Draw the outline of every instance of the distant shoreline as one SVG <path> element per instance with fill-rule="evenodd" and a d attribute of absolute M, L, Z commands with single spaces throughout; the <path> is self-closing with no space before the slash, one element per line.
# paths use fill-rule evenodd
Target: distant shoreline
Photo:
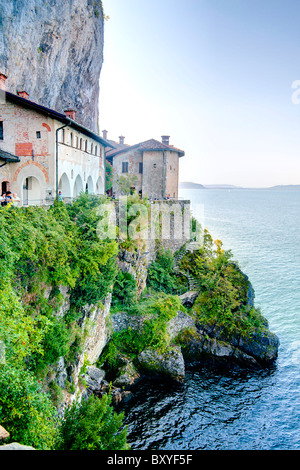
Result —
<path fill-rule="evenodd" d="M 179 189 L 205 189 L 240 190 L 265 190 L 288 191 L 300 191 L 300 185 L 279 185 L 268 187 L 245 187 L 230 185 L 223 184 L 209 185 L 204 185 L 196 183 L 190 182 L 179 182 Z"/>

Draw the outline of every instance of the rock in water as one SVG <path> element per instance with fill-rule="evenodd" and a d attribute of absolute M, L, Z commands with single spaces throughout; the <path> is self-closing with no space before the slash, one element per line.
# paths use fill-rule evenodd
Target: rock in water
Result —
<path fill-rule="evenodd" d="M 170 347 L 165 351 L 161 353 L 153 349 L 147 349 L 141 352 L 138 358 L 141 366 L 145 371 L 155 374 L 162 375 L 171 380 L 180 383 L 184 382 L 185 374 L 185 365 L 182 353 L 180 347 L 176 346 L 177 347 Z"/>
<path fill-rule="evenodd" d="M 46 2 L 42 0 L 1 0 L 0 11 L 0 72 L 8 76 L 6 84 L 8 91 L 15 93 L 19 88 L 30 94 L 29 99 L 63 113 L 69 107 L 76 109 L 76 120 L 96 133 L 98 124 L 99 90 L 99 81 L 103 58 L 103 13 L 101 0 L 50 0 Z"/>

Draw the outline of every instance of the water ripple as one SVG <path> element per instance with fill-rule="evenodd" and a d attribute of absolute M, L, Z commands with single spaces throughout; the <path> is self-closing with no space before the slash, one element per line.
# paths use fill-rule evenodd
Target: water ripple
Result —
<path fill-rule="evenodd" d="M 231 249 L 240 266 L 249 277 L 255 290 L 255 302 L 269 322 L 270 329 L 280 337 L 279 355 L 276 367 L 269 371 L 234 371 L 221 373 L 203 368 L 198 370 L 188 371 L 184 385 L 177 387 L 167 386 L 161 383 L 145 383 L 140 385 L 131 402 L 125 405 L 126 418 L 129 440 L 133 449 L 158 449 L 195 450 L 200 449 L 245 450 L 300 449 L 300 235 L 300 192 L 252 191 L 201 191 L 182 191 L 181 197 L 192 199 L 192 208 L 197 204 L 204 205 L 205 223 L 214 238 L 222 239 L 225 249 Z"/>

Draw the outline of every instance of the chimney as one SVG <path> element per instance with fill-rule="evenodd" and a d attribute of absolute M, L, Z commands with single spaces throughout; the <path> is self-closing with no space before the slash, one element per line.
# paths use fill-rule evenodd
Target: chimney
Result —
<path fill-rule="evenodd" d="M 102 131 L 103 135 L 103 139 L 107 140 L 107 136 L 108 132 L 107 130 L 104 130 Z"/>
<path fill-rule="evenodd" d="M 166 145 L 169 145 L 169 140 L 170 136 L 163 135 L 162 138 L 162 143 Z"/>
<path fill-rule="evenodd" d="M 75 120 L 76 111 L 74 109 L 70 108 L 68 108 L 68 109 L 64 111 L 65 115 L 70 118 L 70 119 Z"/>
<path fill-rule="evenodd" d="M 5 91 L 6 89 L 6 84 L 7 76 L 2 73 L 0 73 L 0 89 Z"/>
<path fill-rule="evenodd" d="M 29 95 L 25 90 L 18 90 L 17 92 L 18 96 L 19 96 L 25 99 L 28 99 Z"/>
<path fill-rule="evenodd" d="M 124 145 L 124 141 L 125 137 L 123 136 L 119 136 L 119 144 Z"/>

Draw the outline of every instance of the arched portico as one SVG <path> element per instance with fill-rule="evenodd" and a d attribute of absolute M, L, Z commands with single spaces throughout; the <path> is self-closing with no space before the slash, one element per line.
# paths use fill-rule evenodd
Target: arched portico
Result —
<path fill-rule="evenodd" d="M 76 179 L 75 180 L 73 192 L 73 197 L 78 197 L 83 190 L 84 190 L 83 183 L 82 179 L 80 175 L 77 175 Z"/>
<path fill-rule="evenodd" d="M 45 203 L 46 190 L 48 186 L 48 180 L 46 180 L 44 171 L 40 167 L 33 163 L 20 168 L 16 173 L 14 179 L 14 186 L 12 190 L 16 192 L 20 197 L 23 205 L 39 205 Z"/>
<path fill-rule="evenodd" d="M 71 190 L 70 182 L 68 177 L 66 173 L 63 173 L 60 179 L 58 188 L 64 198 L 70 198 L 72 197 Z"/>
<path fill-rule="evenodd" d="M 38 205 L 42 203 L 41 192 L 41 185 L 39 179 L 34 176 L 29 176 L 24 179 L 23 184 L 23 190 L 22 195 L 23 205 Z"/>
<path fill-rule="evenodd" d="M 89 176 L 87 180 L 86 187 L 86 192 L 90 194 L 93 194 L 94 192 L 94 186 L 93 181 L 91 176 Z"/>
<path fill-rule="evenodd" d="M 96 192 L 95 190 L 96 194 L 98 194 L 103 195 L 104 193 L 104 186 L 103 181 L 101 176 L 99 176 L 99 177 L 96 184 Z"/>

